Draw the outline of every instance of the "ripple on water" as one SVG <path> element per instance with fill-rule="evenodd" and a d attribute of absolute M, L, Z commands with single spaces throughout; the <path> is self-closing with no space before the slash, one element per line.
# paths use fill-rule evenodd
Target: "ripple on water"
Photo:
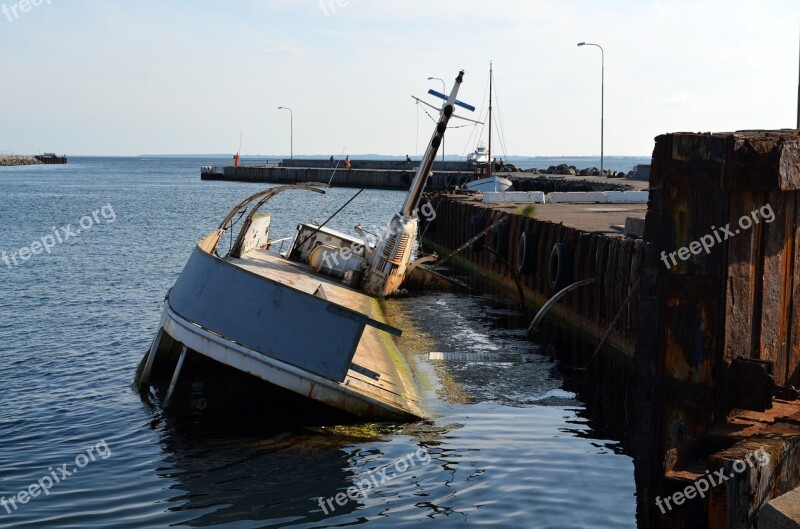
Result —
<path fill-rule="evenodd" d="M 16 250 L 106 204 L 112 204 L 117 218 L 10 270 L 0 263 L 0 494 L 9 498 L 65 463 L 72 469 L 77 456 L 105 441 L 111 456 L 95 461 L 9 515 L 0 506 L 0 528 L 35 528 L 292 527 L 340 527 L 367 523 L 375 527 L 462 526 L 466 523 L 500 527 L 634 527 L 633 466 L 614 440 L 597 439 L 582 417 L 583 405 L 575 395 L 562 391 L 562 380 L 547 357 L 532 355 L 523 330 L 507 325 L 512 312 L 484 297 L 443 294 L 390 302 L 389 308 L 404 320 L 405 342 L 419 348 L 410 352 L 421 369 L 438 377 L 431 394 L 438 419 L 416 425 L 288 429 L 235 414 L 223 426 L 209 417 L 165 418 L 131 390 L 133 374 L 157 326 L 163 296 L 182 268 L 195 242 L 235 203 L 262 186 L 199 181 L 197 171 L 206 160 L 76 159 L 66 166 L 0 170 L 0 222 L 6 228 L 0 252 Z M 289 235 L 299 220 L 323 220 L 356 191 L 333 187 L 326 195 L 286 194 L 270 203 L 275 237 Z M 373 231 L 401 204 L 403 193 L 367 190 L 331 224 L 348 232 L 357 223 Z M 422 449 L 430 455 L 430 463 L 417 466 L 326 515 L 317 501 L 340 494 L 373 472 Z M 530 361 L 431 366 L 423 355 L 432 350 L 526 354 Z"/>

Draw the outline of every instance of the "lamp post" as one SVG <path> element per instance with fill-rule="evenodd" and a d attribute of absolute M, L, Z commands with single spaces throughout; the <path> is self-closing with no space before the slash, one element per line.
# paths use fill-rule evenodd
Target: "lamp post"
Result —
<path fill-rule="evenodd" d="M 576 45 L 579 46 L 594 46 L 600 49 L 601 53 L 601 153 L 600 166 L 601 174 L 603 174 L 604 130 L 604 51 L 601 45 L 585 42 L 581 42 Z"/>
<path fill-rule="evenodd" d="M 438 80 L 442 83 L 443 87 L 443 92 L 442 92 L 446 97 L 446 85 L 444 80 L 440 78 L 436 77 L 428 77 L 428 80 Z M 445 150 L 444 140 L 444 136 L 442 136 L 442 162 L 444 165 L 445 159 L 445 155 L 444 148 Z M 444 170 L 444 166 L 443 165 L 442 170 Z"/>
<path fill-rule="evenodd" d="M 281 106 L 277 108 L 279 109 L 288 110 L 290 113 L 290 159 L 293 159 L 293 113 L 291 108 Z"/>

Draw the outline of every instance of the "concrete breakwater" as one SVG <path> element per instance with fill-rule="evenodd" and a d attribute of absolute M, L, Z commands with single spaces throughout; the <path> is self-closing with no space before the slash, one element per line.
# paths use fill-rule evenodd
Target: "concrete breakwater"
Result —
<path fill-rule="evenodd" d="M 43 163 L 33 156 L 11 155 L 0 155 L 0 166 L 13 166 L 34 165 L 38 165 Z"/>
<path fill-rule="evenodd" d="M 424 246 L 444 256 L 501 219 L 506 219 L 451 262 L 506 287 L 515 298 L 517 275 L 527 302 L 537 305 L 571 282 L 592 278 L 596 281 L 567 294 L 551 312 L 550 322 L 573 334 L 576 330 L 596 342 L 604 337 L 621 355 L 602 354 L 588 366 L 599 385 L 622 392 L 630 406 L 624 411 L 635 465 L 639 528 L 693 527 L 718 529 L 755 527 L 764 505 L 790 492 L 800 484 L 800 365 L 800 167 L 800 135 L 795 131 L 757 131 L 725 134 L 670 134 L 656 138 L 647 205 L 536 204 L 534 219 L 515 204 L 484 204 L 470 197 L 442 194 L 433 197 L 438 216 L 422 228 Z M 628 239 L 620 235 L 627 219 L 644 219 L 644 238 Z M 622 358 L 626 369 L 609 368 L 606 358 Z M 755 465 L 746 463 L 756 451 L 762 456 Z"/>
<path fill-rule="evenodd" d="M 407 190 L 415 174 L 413 167 L 406 170 L 382 169 L 358 169 L 301 167 L 251 166 L 243 166 L 237 167 L 227 166 L 213 171 L 205 171 L 201 173 L 201 180 L 214 180 L 290 184 L 307 182 L 326 183 L 339 187 L 353 187 Z M 434 174 L 429 183 L 429 189 L 446 189 L 448 185 L 456 184 L 463 174 L 456 172 L 440 172 Z"/>
<path fill-rule="evenodd" d="M 306 182 L 327 183 L 337 187 L 350 187 L 407 190 L 415 175 L 416 166 L 409 166 L 403 169 L 389 168 L 354 168 L 349 170 L 342 168 L 329 168 L 330 162 L 324 160 L 324 167 L 290 167 L 266 165 L 232 167 L 206 166 L 201 171 L 201 180 L 211 180 L 287 184 Z M 525 172 L 503 172 L 501 175 L 511 180 L 516 190 L 549 192 L 558 191 L 623 191 L 632 189 L 631 181 L 594 177 L 568 177 L 560 175 L 542 175 Z M 441 191 L 465 183 L 473 173 L 457 170 L 438 170 L 434 168 L 433 175 L 430 179 L 426 189 L 430 191 Z M 459 162 L 446 162 L 445 167 L 456 166 Z M 386 162 L 386 164 L 394 166 L 399 162 Z M 306 164 L 308 160 L 296 161 Z"/>
<path fill-rule="evenodd" d="M 407 161 L 405 160 L 367 160 L 355 159 L 351 161 L 351 169 L 358 169 L 393 170 L 414 170 L 419 164 L 418 160 Z M 332 169 L 338 166 L 340 170 L 345 168 L 343 159 L 335 158 L 332 164 L 329 159 L 282 159 L 280 165 L 281 167 L 302 168 Z M 470 164 L 466 161 L 434 161 L 432 171 L 445 171 L 466 172 L 470 172 Z"/>

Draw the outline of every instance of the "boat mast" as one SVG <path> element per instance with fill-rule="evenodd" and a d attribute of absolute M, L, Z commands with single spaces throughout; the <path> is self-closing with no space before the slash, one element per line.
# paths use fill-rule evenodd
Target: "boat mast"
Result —
<path fill-rule="evenodd" d="M 492 92 L 493 76 L 492 63 L 490 60 L 490 71 L 489 102 L 489 106 L 488 119 L 489 123 L 488 142 L 488 158 L 489 164 L 488 177 L 491 177 L 493 173 L 492 146 Z"/>
<path fill-rule="evenodd" d="M 411 217 L 419 205 L 420 199 L 428 180 L 439 147 L 443 140 L 447 125 L 453 112 L 458 92 L 463 79 L 464 71 L 460 71 L 448 97 L 440 112 L 440 118 L 438 123 L 411 185 L 401 212 L 404 217 Z"/>
<path fill-rule="evenodd" d="M 401 210 L 390 220 L 389 224 L 367 259 L 367 264 L 361 286 L 366 293 L 378 297 L 383 297 L 391 294 L 400 288 L 408 269 L 414 240 L 417 234 L 418 218 L 417 210 L 430 175 L 432 166 L 456 104 L 464 105 L 456 99 L 464 74 L 463 69 L 458 75 L 451 91 L 440 111 L 439 119 Z"/>

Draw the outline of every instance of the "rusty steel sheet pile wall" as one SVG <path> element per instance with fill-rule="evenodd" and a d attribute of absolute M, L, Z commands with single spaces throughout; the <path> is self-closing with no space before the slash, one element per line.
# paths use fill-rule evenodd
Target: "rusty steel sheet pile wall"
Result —
<path fill-rule="evenodd" d="M 712 466 L 715 452 L 729 448 L 723 440 L 706 434 L 715 423 L 725 422 L 734 402 L 754 388 L 732 384 L 731 361 L 742 358 L 772 361 L 775 384 L 782 386 L 800 384 L 800 254 L 800 138 L 797 131 L 751 131 L 716 134 L 675 133 L 657 137 L 653 154 L 650 197 L 645 230 L 646 249 L 639 304 L 639 334 L 636 345 L 635 422 L 632 445 L 635 458 L 640 527 L 733 527 L 731 514 L 718 514 L 734 508 L 732 499 L 717 506 L 715 516 L 710 516 L 706 501 L 691 502 L 666 516 L 656 509 L 654 498 L 670 495 L 687 481 L 673 478 L 681 474 L 682 454 L 691 454 Z M 706 241 L 706 247 L 674 254 L 698 241 Z"/>
<path fill-rule="evenodd" d="M 436 219 L 422 228 L 424 242 L 448 251 L 458 248 L 479 232 L 472 224 L 488 227 L 501 218 L 506 217 L 506 226 L 500 234 L 504 240 L 505 257 L 512 267 L 516 266 L 521 236 L 527 231 L 535 242 L 533 265 L 520 278 L 527 300 L 539 306 L 557 292 L 550 286 L 549 269 L 551 254 L 556 243 L 566 243 L 572 255 L 571 282 L 592 278 L 596 279 L 594 284 L 573 291 L 557 304 L 551 312 L 596 340 L 603 336 L 618 312 L 622 311 L 608 342 L 628 355 L 632 355 L 637 330 L 638 295 L 633 295 L 626 306 L 625 303 L 638 279 L 644 258 L 643 241 L 585 232 L 562 224 L 539 220 L 511 212 L 489 207 L 462 196 L 440 195 L 432 198 L 436 211 Z M 468 249 L 459 254 L 461 263 L 475 268 L 479 273 L 500 281 L 516 293 L 514 280 L 505 263 L 491 260 L 491 254 L 485 247 L 490 245 L 491 234 L 487 233 L 472 252 Z"/>

